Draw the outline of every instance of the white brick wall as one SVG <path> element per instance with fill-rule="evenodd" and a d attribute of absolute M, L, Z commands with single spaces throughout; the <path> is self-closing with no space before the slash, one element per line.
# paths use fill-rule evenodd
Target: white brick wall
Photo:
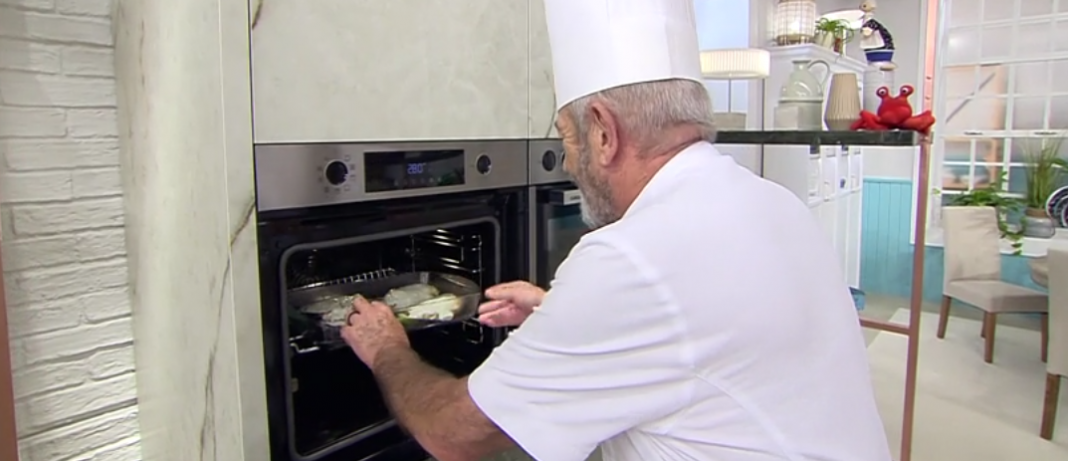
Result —
<path fill-rule="evenodd" d="M 136 412 L 136 395 L 123 228 L 123 206 L 118 165 L 115 88 L 110 15 L 111 0 L 0 0 L 0 216 L 3 227 L 3 252 L 21 452 L 24 461 L 124 461 L 140 459 Z"/>

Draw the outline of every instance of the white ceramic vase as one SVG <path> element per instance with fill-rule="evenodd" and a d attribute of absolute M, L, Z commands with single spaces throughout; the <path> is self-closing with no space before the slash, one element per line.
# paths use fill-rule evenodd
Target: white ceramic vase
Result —
<path fill-rule="evenodd" d="M 864 74 L 863 85 L 864 90 L 863 105 L 863 110 L 875 113 L 881 103 L 881 99 L 876 93 L 879 88 L 885 86 L 890 90 L 891 94 L 895 94 L 894 79 L 894 70 L 885 70 L 873 65 L 869 65 Z"/>
<path fill-rule="evenodd" d="M 836 73 L 832 76 L 827 98 L 827 103 L 824 116 L 824 120 L 829 130 L 834 131 L 847 131 L 854 122 L 859 119 L 861 108 L 860 93 L 857 74 L 853 73 Z"/>

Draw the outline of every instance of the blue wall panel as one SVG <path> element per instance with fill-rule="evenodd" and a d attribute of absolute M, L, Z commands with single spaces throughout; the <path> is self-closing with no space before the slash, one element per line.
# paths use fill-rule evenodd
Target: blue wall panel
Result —
<path fill-rule="evenodd" d="M 861 289 L 867 293 L 906 297 L 911 295 L 912 261 L 912 247 L 909 236 L 912 208 L 912 181 L 905 179 L 866 178 L 864 182 L 864 197 L 862 223 L 861 273 Z M 943 269 L 943 249 L 935 247 L 928 247 L 925 254 L 924 297 L 927 301 L 938 302 L 941 296 Z M 1042 290 L 1031 282 L 1026 257 L 1010 256 L 1002 257 L 1002 272 L 1004 280 Z"/>

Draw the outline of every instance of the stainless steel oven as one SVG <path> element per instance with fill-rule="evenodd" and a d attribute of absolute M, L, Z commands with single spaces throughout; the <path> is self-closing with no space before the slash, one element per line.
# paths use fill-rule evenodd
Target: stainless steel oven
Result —
<path fill-rule="evenodd" d="M 561 140 L 538 140 L 529 142 L 528 150 L 530 234 L 531 240 L 528 269 L 533 283 L 547 289 L 559 265 L 568 255 L 572 248 L 589 229 L 582 220 L 581 210 L 582 196 L 563 169 L 564 152 Z"/>
<path fill-rule="evenodd" d="M 255 147 L 260 278 L 271 461 L 423 461 L 429 457 L 392 419 L 370 371 L 349 350 L 324 334 L 315 321 L 293 308 L 290 294 L 312 287 L 341 286 L 397 273 L 430 271 L 459 275 L 486 286 L 527 276 L 528 208 L 527 141 L 433 142 L 354 144 L 260 145 Z M 505 330 L 485 328 L 473 321 L 410 333 L 413 348 L 427 361 L 460 377 L 473 371 L 505 337 Z"/>

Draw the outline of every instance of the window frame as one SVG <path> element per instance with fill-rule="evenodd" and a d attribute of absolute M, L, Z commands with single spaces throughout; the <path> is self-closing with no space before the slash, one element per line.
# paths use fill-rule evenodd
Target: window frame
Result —
<path fill-rule="evenodd" d="M 1016 83 L 1017 65 L 1035 62 L 1047 62 L 1047 83 L 1053 84 L 1055 62 L 1063 61 L 1068 63 L 1068 51 L 1053 51 L 1053 42 L 1047 55 L 1023 57 L 1014 56 L 992 59 L 983 58 L 981 46 L 974 62 L 947 62 L 946 53 L 937 53 L 935 62 L 933 106 L 936 114 L 945 113 L 948 103 L 946 84 L 948 69 L 973 66 L 976 70 L 976 86 L 984 66 L 1004 66 L 1006 75 L 1002 129 L 980 130 L 965 129 L 960 132 L 942 132 L 936 124 L 930 152 L 929 191 L 925 191 L 928 201 L 927 212 L 926 247 L 943 247 L 943 234 L 940 217 L 944 195 L 959 194 L 974 187 L 977 167 L 991 166 L 1005 172 L 1007 179 L 1015 168 L 1021 168 L 1024 164 L 1012 160 L 1015 140 L 1068 137 L 1068 125 L 1063 129 L 1051 129 L 1054 98 L 1068 96 L 1068 91 L 1043 93 L 1045 111 L 1042 129 L 1014 130 L 1015 103 L 1017 98 L 1035 96 L 1017 92 Z M 941 17 L 936 28 L 936 47 L 947 50 L 950 33 L 957 30 L 974 29 L 979 30 L 979 40 L 982 44 L 982 30 L 991 26 L 1011 26 L 1014 45 L 1021 24 L 1049 21 L 1052 35 L 1057 35 L 1058 25 L 1063 26 L 1068 33 L 1068 8 L 1062 7 L 1068 0 L 1053 0 L 1050 14 L 1020 17 L 1020 2 L 1013 2 L 1013 18 L 990 21 L 982 19 L 986 1 L 980 3 L 979 20 L 972 24 L 951 26 L 949 15 Z M 957 191 L 943 191 L 946 166 L 967 165 L 969 169 L 966 189 Z M 999 140 L 1001 152 L 1000 162 L 977 162 L 977 145 L 987 140 Z M 967 140 L 970 145 L 968 162 L 945 160 L 947 138 L 951 142 Z M 919 193 L 919 162 L 913 162 L 913 187 L 910 223 L 910 244 L 915 245 L 916 205 Z M 1021 254 L 1025 256 L 1045 256 L 1051 239 L 1038 239 L 1024 238 Z M 1012 255 L 1015 251 L 1007 240 L 1003 239 L 1001 243 L 1002 253 Z M 1059 229 L 1056 238 L 1068 238 L 1068 229 Z M 971 102 L 979 93 L 974 92 L 963 98 L 953 98 Z M 1006 194 L 1021 195 L 1009 192 L 1010 184 L 1008 179 L 1003 186 Z M 950 7 L 954 0 L 944 0 L 944 5 Z"/>

